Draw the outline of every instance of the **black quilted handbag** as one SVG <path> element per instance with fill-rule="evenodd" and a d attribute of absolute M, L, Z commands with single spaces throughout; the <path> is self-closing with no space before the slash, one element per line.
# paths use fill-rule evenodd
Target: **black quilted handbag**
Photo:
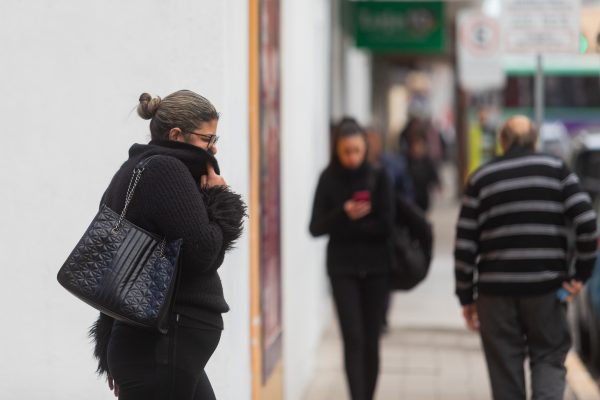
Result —
<path fill-rule="evenodd" d="M 112 318 L 137 326 L 157 329 L 163 333 L 167 332 L 168 320 L 173 294 L 177 283 L 179 254 L 181 250 L 182 239 L 168 240 L 138 227 L 126 219 L 126 213 L 143 172 L 153 157 L 151 156 L 138 163 L 131 178 L 123 211 L 119 214 L 103 204 L 83 236 L 58 273 L 57 278 L 60 284 L 77 297 Z"/>

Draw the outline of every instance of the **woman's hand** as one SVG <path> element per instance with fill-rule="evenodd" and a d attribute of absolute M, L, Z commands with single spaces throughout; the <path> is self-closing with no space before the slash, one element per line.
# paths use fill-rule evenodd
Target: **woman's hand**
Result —
<path fill-rule="evenodd" d="M 202 188 L 206 187 L 223 186 L 227 186 L 226 181 L 219 175 L 217 175 L 212 165 L 209 164 L 207 167 L 207 171 L 208 171 L 207 175 L 203 175 L 200 180 L 200 184 Z"/>
<path fill-rule="evenodd" d="M 109 374 L 108 373 L 107 380 L 108 383 L 110 391 L 114 392 L 115 397 L 118 397 L 120 389 L 118 384 L 115 383 L 111 375 Z"/>
<path fill-rule="evenodd" d="M 349 200 L 344 203 L 344 210 L 348 216 L 352 220 L 357 220 L 362 218 L 366 216 L 371 213 L 371 201 L 359 201 Z"/>

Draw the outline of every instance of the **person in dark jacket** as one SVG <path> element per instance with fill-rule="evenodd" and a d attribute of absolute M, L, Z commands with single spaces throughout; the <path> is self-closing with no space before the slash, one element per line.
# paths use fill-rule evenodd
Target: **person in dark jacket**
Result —
<path fill-rule="evenodd" d="M 440 182 L 436 166 L 430 157 L 427 152 L 427 143 L 424 136 L 418 135 L 414 135 L 409 141 L 409 148 L 407 160 L 409 174 L 412 180 L 414 186 L 415 202 L 421 209 L 425 213 L 430 209 L 430 197 L 432 188 L 440 186 Z"/>
<path fill-rule="evenodd" d="M 368 146 L 367 158 L 371 165 L 381 168 L 387 172 L 391 180 L 394 196 L 399 196 L 405 200 L 400 202 L 410 202 L 414 201 L 414 192 L 412 180 L 408 172 L 407 164 L 404 155 L 400 153 L 394 154 L 383 150 L 382 135 L 372 129 L 367 132 Z M 389 330 L 388 316 L 391 299 L 392 289 L 390 284 L 390 292 L 387 297 L 384 316 L 382 332 L 384 334 Z M 398 212 L 395 217 L 399 217 Z"/>
<path fill-rule="evenodd" d="M 141 160 L 153 156 L 138 184 L 135 196 L 129 206 L 127 216 L 130 221 L 140 227 L 170 239 L 184 239 L 180 259 L 180 281 L 174 295 L 174 303 L 168 334 L 132 326 L 101 314 L 90 333 L 95 342 L 95 355 L 99 362 L 98 373 L 107 375 L 110 389 L 122 400 L 154 399 L 203 400 L 216 399 L 204 369 L 219 341 L 223 325 L 222 313 L 229 311 L 217 270 L 222 263 L 226 252 L 240 235 L 246 208 L 240 196 L 230 191 L 220 173 L 216 157 L 216 133 L 219 116 L 213 105 L 205 98 L 191 91 L 181 90 L 162 99 L 145 93 L 139 99 L 138 114 L 145 119 L 150 119 L 151 142 L 147 144 L 134 144 L 129 151 L 129 158 L 116 173 L 100 201 L 119 213 L 123 208 L 132 171 Z"/>
<path fill-rule="evenodd" d="M 371 166 L 366 159 L 367 140 L 365 131 L 352 118 L 344 118 L 335 128 L 331 162 L 321 175 L 316 190 L 310 227 L 312 236 L 330 235 L 327 250 L 327 267 L 344 343 L 345 368 L 352 400 L 372 400 L 375 390 L 379 366 L 379 339 L 383 321 L 389 285 L 389 255 L 388 238 L 391 232 L 393 220 L 392 185 L 385 171 Z"/>
<path fill-rule="evenodd" d="M 410 201 L 414 201 L 414 190 L 412 180 L 409 174 L 406 158 L 403 153 L 398 153 L 394 154 L 383 149 L 383 140 L 382 135 L 374 130 L 370 130 L 367 134 L 368 142 L 368 161 L 373 165 L 384 169 L 390 177 L 393 185 L 394 194 L 402 197 Z"/>

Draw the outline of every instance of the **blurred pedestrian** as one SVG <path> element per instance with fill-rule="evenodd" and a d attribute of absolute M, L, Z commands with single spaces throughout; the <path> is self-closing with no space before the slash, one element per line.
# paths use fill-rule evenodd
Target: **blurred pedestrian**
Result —
<path fill-rule="evenodd" d="M 394 197 L 399 196 L 411 203 L 414 201 L 414 193 L 412 181 L 408 171 L 405 158 L 403 154 L 394 154 L 390 152 L 385 152 L 383 148 L 381 135 L 374 130 L 370 130 L 367 135 L 368 143 L 368 159 L 371 164 L 376 167 L 383 168 L 387 173 L 391 180 L 394 193 Z M 387 333 L 389 325 L 388 318 L 389 309 L 391 298 L 391 286 L 387 296 L 383 324 L 382 333 Z"/>
<path fill-rule="evenodd" d="M 416 136 L 426 137 L 427 125 L 425 120 L 416 116 L 408 114 L 410 115 L 404 127 L 398 136 L 399 140 L 398 144 L 399 144 L 400 153 L 407 155 L 409 151 L 409 142 Z"/>
<path fill-rule="evenodd" d="M 382 137 L 377 131 L 370 130 L 367 135 L 368 143 L 368 160 L 373 166 L 383 168 L 391 178 L 395 195 L 399 195 L 409 200 L 413 200 L 414 196 L 414 190 L 412 181 L 408 171 L 406 159 L 403 154 L 396 154 L 383 150 Z"/>
<path fill-rule="evenodd" d="M 433 161 L 430 157 L 427 151 L 427 143 L 424 137 L 420 135 L 413 135 L 408 142 L 409 147 L 407 160 L 408 166 L 408 171 L 414 187 L 414 195 L 415 203 L 420 207 L 423 212 L 427 212 L 430 207 L 430 201 L 431 191 L 440 185 L 440 181 L 436 167 Z"/>
<path fill-rule="evenodd" d="M 408 118 L 407 123 L 400 133 L 399 138 L 400 153 L 408 154 L 410 142 L 416 137 L 420 137 L 424 138 L 426 146 L 425 150 L 429 157 L 437 168 L 446 157 L 446 144 L 444 141 L 438 124 L 433 120 L 431 106 L 428 99 L 422 96 L 414 96 L 411 100 L 407 110 Z"/>
<path fill-rule="evenodd" d="M 573 300 L 591 274 L 596 258 L 596 215 L 592 208 L 588 194 L 582 191 L 577 176 L 570 172 L 562 160 L 535 152 L 538 130 L 526 116 L 516 116 L 508 120 L 499 132 L 499 143 L 505 154 L 476 170 L 468 180 L 457 225 L 455 252 L 456 293 L 463 308 L 463 315 L 469 328 L 480 332 L 495 400 L 517 400 L 526 398 L 524 360 L 529 357 L 533 398 L 562 400 L 565 387 L 565 359 L 571 344 L 564 302 Z M 572 229 L 576 236 L 576 253 L 574 273 L 570 274 L 567 258 L 567 236 Z"/>
<path fill-rule="evenodd" d="M 389 284 L 390 254 L 387 241 L 392 229 L 393 217 L 391 184 L 385 170 L 373 168 L 367 159 L 367 138 L 365 132 L 353 118 L 345 118 L 334 127 L 334 137 L 330 164 L 321 174 L 316 190 L 310 227 L 310 231 L 313 236 L 329 235 L 327 254 L 327 267 L 344 343 L 345 370 L 352 400 L 373 400 L 379 368 L 379 341 Z"/>
<path fill-rule="evenodd" d="M 496 109 L 490 106 L 484 105 L 479 108 L 476 130 L 480 138 L 481 163 L 477 166 L 490 161 L 496 156 L 497 148 L 498 148 L 497 143 L 496 133 L 499 127 L 498 113 Z"/>
<path fill-rule="evenodd" d="M 229 311 L 217 271 L 223 261 L 225 253 L 241 233 L 245 206 L 239 196 L 229 190 L 225 181 L 219 174 L 219 167 L 215 157 L 219 116 L 213 105 L 205 98 L 191 91 L 181 90 L 162 99 L 145 93 L 139 98 L 138 113 L 142 118 L 150 120 L 151 140 L 149 144 L 134 144 L 129 151 L 129 158 L 116 173 L 102 198 L 102 203 L 119 213 L 123 210 L 132 171 L 140 161 L 152 156 L 136 189 L 136 195 L 128 206 L 127 218 L 138 226 L 168 238 L 183 240 L 180 262 L 180 278 L 174 294 L 174 304 L 167 334 L 127 324 L 101 314 L 91 331 L 95 344 L 95 355 L 99 360 L 98 373 L 107 374 L 109 386 L 119 398 L 129 400 L 167 399 L 190 400 L 207 400 L 216 399 L 204 368 L 219 342 L 223 325 L 222 313 Z"/>

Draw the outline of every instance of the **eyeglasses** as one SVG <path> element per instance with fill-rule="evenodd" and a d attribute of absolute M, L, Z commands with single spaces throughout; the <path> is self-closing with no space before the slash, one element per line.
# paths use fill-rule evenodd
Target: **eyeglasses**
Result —
<path fill-rule="evenodd" d="M 190 131 L 191 132 L 186 132 L 184 133 L 195 135 L 200 137 L 204 142 L 208 144 L 207 148 L 210 148 L 214 146 L 218 142 L 219 138 L 220 137 L 215 134 L 203 134 Z"/>

